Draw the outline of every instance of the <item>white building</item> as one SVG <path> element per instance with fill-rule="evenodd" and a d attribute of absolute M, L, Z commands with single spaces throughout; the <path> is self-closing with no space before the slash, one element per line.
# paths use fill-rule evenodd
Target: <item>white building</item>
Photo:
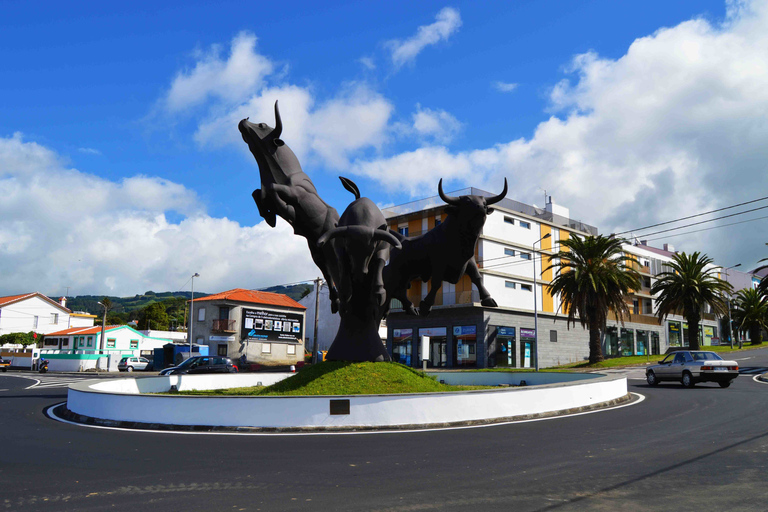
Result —
<path fill-rule="evenodd" d="M 71 319 L 71 311 L 61 304 L 38 292 L 0 297 L 0 335 L 21 332 L 26 333 L 33 331 L 41 334 L 45 334 L 70 327 Z"/>

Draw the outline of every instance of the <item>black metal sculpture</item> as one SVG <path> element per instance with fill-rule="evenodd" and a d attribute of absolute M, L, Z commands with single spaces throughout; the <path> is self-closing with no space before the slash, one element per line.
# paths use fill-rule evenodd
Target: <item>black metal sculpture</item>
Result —
<path fill-rule="evenodd" d="M 332 312 L 336 312 L 339 304 L 335 279 L 337 273 L 335 268 L 336 258 L 331 248 L 321 249 L 317 244 L 318 239 L 325 233 L 336 226 L 339 220 L 338 211 L 322 200 L 310 178 L 304 173 L 296 156 L 280 137 L 282 130 L 282 122 L 276 100 L 275 105 L 275 127 L 273 128 L 264 123 L 252 124 L 247 118 L 240 121 L 238 127 L 243 139 L 248 145 L 259 166 L 261 182 L 261 188 L 255 190 L 252 194 L 260 214 L 270 226 L 275 227 L 277 214 L 294 228 L 295 233 L 306 238 L 314 262 L 320 269 L 329 287 Z"/>
<path fill-rule="evenodd" d="M 447 204 L 447 219 L 440 225 L 419 237 L 407 238 L 389 229 L 385 217 L 372 200 L 361 196 L 357 185 L 347 178 L 340 178 L 344 187 L 356 196 L 341 216 L 321 199 L 309 177 L 303 172 L 296 156 L 281 139 L 282 123 L 276 101 L 275 106 L 276 127 L 272 128 L 264 123 L 254 124 L 245 119 L 240 122 L 238 128 L 260 167 L 261 187 L 252 193 L 260 214 L 272 228 L 276 225 L 276 216 L 282 217 L 293 227 L 295 233 L 306 238 L 314 261 L 321 271 L 329 286 L 333 312 L 339 312 L 341 319 L 339 330 L 325 359 L 355 361 L 387 361 L 391 359 L 378 334 L 381 319 L 388 313 L 390 298 L 400 298 L 407 313 L 427 315 L 444 280 L 455 284 L 466 273 L 479 291 L 482 305 L 495 307 L 496 303 L 484 286 L 474 258 L 475 245 L 487 215 L 493 211 L 489 206 L 501 200 L 507 193 L 506 178 L 502 194 L 489 198 L 471 195 L 454 198 L 443 194 L 441 179 L 438 188 L 439 195 Z M 421 303 L 419 313 L 408 299 L 406 290 L 410 281 L 416 278 L 431 282 L 430 292 Z"/>
<path fill-rule="evenodd" d="M 488 207 L 504 198 L 507 192 L 507 181 L 505 177 L 503 190 L 499 195 L 487 198 L 483 196 L 471 195 L 452 197 L 445 195 L 442 189 L 442 178 L 438 185 L 439 197 L 448 204 L 446 208 L 447 217 L 442 223 L 423 235 L 402 239 L 402 249 L 392 251 L 389 265 L 385 267 L 384 275 L 388 296 L 400 300 L 406 313 L 413 315 L 428 315 L 444 280 L 455 285 L 466 273 L 479 292 L 482 306 L 497 307 L 497 304 L 483 284 L 482 278 L 474 258 L 475 247 L 481 230 L 484 225 L 487 215 L 494 211 Z M 430 291 L 421 302 L 418 312 L 407 296 L 407 289 L 411 281 L 417 278 L 430 283 Z"/>

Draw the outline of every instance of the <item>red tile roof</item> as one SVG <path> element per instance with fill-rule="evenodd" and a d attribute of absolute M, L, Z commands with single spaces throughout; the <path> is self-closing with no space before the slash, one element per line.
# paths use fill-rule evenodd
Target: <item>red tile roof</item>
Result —
<path fill-rule="evenodd" d="M 35 297 L 36 296 L 46 301 L 62 310 L 67 312 L 71 312 L 68 308 L 60 306 L 61 304 L 38 292 L 10 296 L 0 297 L 0 307 L 29 298 Z"/>
<path fill-rule="evenodd" d="M 235 289 L 208 296 L 198 299 L 194 302 L 203 301 L 226 300 L 236 302 L 242 302 L 295 308 L 300 309 L 305 309 L 307 308 L 286 295 L 276 293 L 243 289 Z"/>
<path fill-rule="evenodd" d="M 96 334 L 100 334 L 101 330 L 101 326 L 96 326 L 92 327 L 80 327 L 70 328 L 55 332 L 47 334 L 46 337 L 50 337 L 70 335 L 76 334 L 79 335 Z M 105 332 L 124 326 L 120 325 L 114 325 L 110 326 L 105 326 Z"/>

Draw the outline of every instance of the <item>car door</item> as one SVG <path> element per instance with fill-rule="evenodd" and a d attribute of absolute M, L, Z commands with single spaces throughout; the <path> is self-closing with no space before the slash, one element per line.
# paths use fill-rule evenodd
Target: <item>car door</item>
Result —
<path fill-rule="evenodd" d="M 653 370 L 659 380 L 664 380 L 671 379 L 670 375 L 671 371 L 671 367 L 673 363 L 675 356 L 670 354 L 661 361 L 658 366 L 654 367 Z"/>
<path fill-rule="evenodd" d="M 684 368 L 686 359 L 684 352 L 677 352 L 673 362 L 670 366 L 670 372 L 668 378 L 674 380 L 678 380 L 682 379 L 682 375 Z"/>

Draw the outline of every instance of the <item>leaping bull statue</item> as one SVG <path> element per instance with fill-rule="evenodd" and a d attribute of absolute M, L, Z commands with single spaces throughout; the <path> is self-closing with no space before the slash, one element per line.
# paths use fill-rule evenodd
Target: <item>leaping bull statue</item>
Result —
<path fill-rule="evenodd" d="M 314 262 L 320 269 L 329 287 L 332 312 L 336 312 L 339 304 L 335 279 L 337 275 L 335 266 L 336 258 L 331 247 L 322 248 L 317 245 L 317 241 L 323 234 L 336 227 L 339 220 L 338 212 L 322 200 L 310 178 L 303 171 L 296 156 L 280 137 L 283 127 L 277 101 L 275 101 L 275 127 L 273 128 L 264 123 L 251 123 L 247 118 L 240 121 L 238 127 L 243 139 L 248 145 L 258 164 L 262 186 L 252 193 L 261 217 L 273 228 L 276 224 L 276 215 L 281 217 L 293 227 L 295 233 L 306 238 Z"/>
<path fill-rule="evenodd" d="M 318 241 L 318 247 L 323 249 L 330 241 L 334 241 L 334 250 L 337 260 L 339 275 L 337 284 L 339 293 L 341 322 L 337 335 L 326 356 L 326 360 L 383 361 L 391 360 L 378 334 L 378 328 L 386 298 L 382 272 L 390 253 L 390 247 L 401 248 L 400 241 L 388 227 L 386 220 L 378 207 L 369 198 L 361 197 L 357 184 L 346 178 L 340 177 L 344 187 L 355 195 L 355 200 L 349 205 L 341 216 L 337 226 L 323 234 Z"/>
<path fill-rule="evenodd" d="M 505 177 L 503 191 L 497 196 L 489 197 L 470 195 L 455 197 L 447 196 L 442 190 L 442 178 L 438 185 L 439 196 L 448 205 L 445 210 L 448 217 L 439 225 L 422 235 L 410 238 L 402 237 L 402 249 L 392 250 L 390 262 L 385 268 L 384 276 L 388 297 L 401 300 L 405 312 L 412 315 L 428 315 L 435 301 L 435 297 L 444 280 L 455 285 L 466 273 L 479 292 L 482 306 L 497 307 L 497 304 L 483 284 L 482 278 L 474 258 L 475 247 L 481 230 L 486 220 L 487 215 L 495 211 L 489 206 L 502 200 L 507 192 L 507 181 Z M 418 312 L 407 296 L 407 289 L 411 281 L 417 278 L 430 283 L 430 291 L 421 302 Z"/>

